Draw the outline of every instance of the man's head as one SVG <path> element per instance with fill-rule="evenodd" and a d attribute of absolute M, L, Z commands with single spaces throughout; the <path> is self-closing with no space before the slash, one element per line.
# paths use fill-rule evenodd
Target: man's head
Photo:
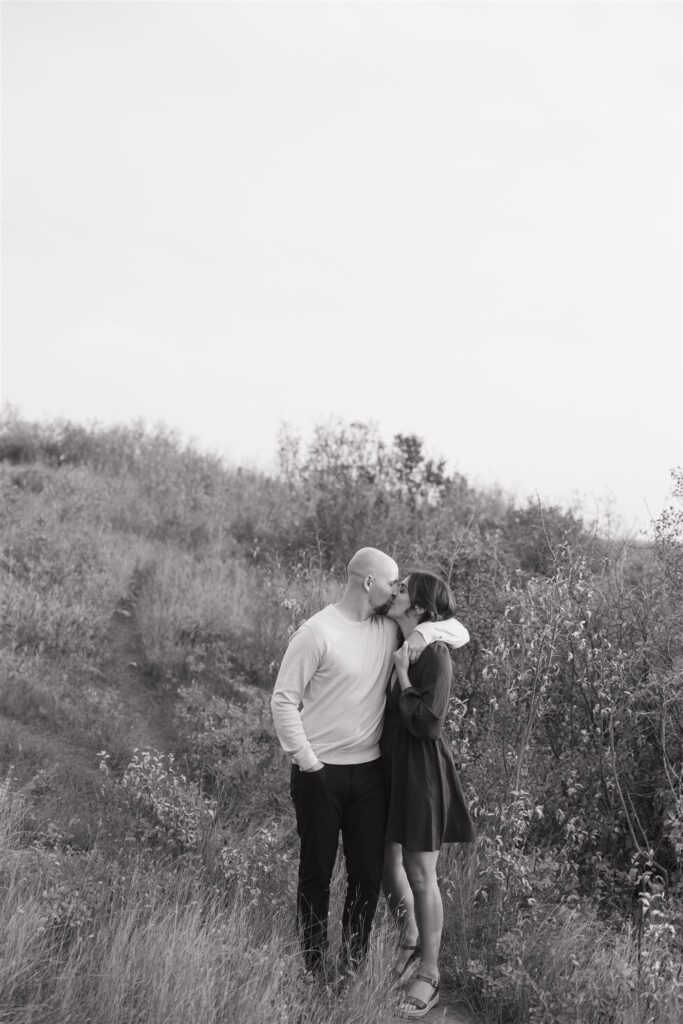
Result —
<path fill-rule="evenodd" d="M 347 588 L 364 591 L 373 614 L 384 615 L 388 612 L 398 589 L 399 579 L 398 567 L 394 560 L 376 548 L 364 547 L 357 551 L 351 559 L 347 567 L 348 577 Z"/>

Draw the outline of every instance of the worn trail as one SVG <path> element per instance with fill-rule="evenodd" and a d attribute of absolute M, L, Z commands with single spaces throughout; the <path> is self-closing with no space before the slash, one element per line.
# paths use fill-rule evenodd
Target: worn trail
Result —
<path fill-rule="evenodd" d="M 441 1024 L 479 1024 L 467 1005 L 460 1000 L 457 992 L 442 988 L 439 1003 L 422 1019 L 431 1022 L 441 1022 Z"/>
<path fill-rule="evenodd" d="M 177 739 L 170 709 L 168 696 L 158 691 L 150 678 L 138 617 L 138 602 L 141 589 L 144 585 L 146 575 L 140 570 L 133 577 L 128 593 L 118 601 L 109 626 L 107 650 L 103 673 L 109 683 L 115 690 L 125 709 L 127 740 L 131 747 L 168 751 L 173 750 Z"/>

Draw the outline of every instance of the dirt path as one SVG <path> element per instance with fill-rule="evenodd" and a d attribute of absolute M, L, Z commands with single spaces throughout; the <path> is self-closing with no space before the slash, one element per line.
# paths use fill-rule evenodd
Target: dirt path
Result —
<path fill-rule="evenodd" d="M 130 748 L 149 749 L 168 752 L 174 749 L 177 737 L 172 717 L 170 697 L 155 685 L 149 672 L 137 615 L 137 603 L 147 574 L 143 569 L 134 574 L 129 590 L 118 602 L 112 616 L 107 636 L 107 649 L 102 665 L 102 671 L 107 682 L 115 691 L 125 710 L 128 741 Z"/>
<path fill-rule="evenodd" d="M 0 714 L 0 751 L 13 776 L 36 799 L 34 809 L 37 834 L 42 835 L 49 822 L 74 849 L 90 849 L 97 831 L 101 810 L 100 790 L 102 785 L 96 741 L 86 733 L 54 730 L 43 721 L 25 722 Z M 121 732 L 115 755 L 116 769 L 123 770 L 135 748 L 167 752 L 176 750 L 177 737 L 172 714 L 172 697 L 156 686 L 149 673 L 137 617 L 137 603 L 145 575 L 136 574 L 127 593 L 119 600 L 112 613 L 99 665 L 90 667 L 96 689 L 105 689 L 115 695 L 120 708 Z"/>
<path fill-rule="evenodd" d="M 465 1002 L 458 998 L 458 993 L 442 987 L 439 1004 L 422 1019 L 431 1022 L 441 1022 L 441 1024 L 475 1024 L 476 1019 Z"/>

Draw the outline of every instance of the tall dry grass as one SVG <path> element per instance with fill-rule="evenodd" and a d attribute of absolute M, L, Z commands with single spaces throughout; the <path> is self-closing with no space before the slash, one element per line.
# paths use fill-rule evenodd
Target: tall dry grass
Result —
<path fill-rule="evenodd" d="M 25 808 L 6 786 L 0 793 L 0 914 L 4 923 L 0 943 L 0 1022 L 11 1024 L 169 1024 L 260 1024 L 327 1021 L 337 1024 L 353 1019 L 360 1024 L 393 1020 L 392 1003 L 386 982 L 386 930 L 377 928 L 368 969 L 341 995 L 303 984 L 290 907 L 254 901 L 252 893 L 235 888 L 229 895 L 203 881 L 201 874 L 168 862 L 164 869 L 137 855 L 111 875 L 96 850 L 85 856 L 63 851 L 59 856 L 21 847 L 21 825 Z M 337 872 L 332 902 L 340 907 L 342 876 Z M 90 905 L 72 898 L 90 892 Z M 55 874 L 62 880 L 55 889 Z"/>
<path fill-rule="evenodd" d="M 313 1022 L 387 1022 L 394 1017 L 385 979 L 396 936 L 382 909 L 378 916 L 369 968 L 341 998 L 303 987 L 293 923 L 297 844 L 284 763 L 261 711 L 290 631 L 338 594 L 338 582 L 320 567 L 312 537 L 309 557 L 297 562 L 287 546 L 289 528 L 300 530 L 308 505 L 285 507 L 286 488 L 266 479 L 230 471 L 179 446 L 173 437 L 139 430 L 98 432 L 62 428 L 53 435 L 25 426 L 0 451 L 31 463 L 0 468 L 0 565 L 3 583 L 0 634 L 0 763 L 20 765 L 18 781 L 0 791 L 0 1024 L 146 1024 L 157 1021 Z M 571 866 L 575 852 L 535 844 L 524 805 L 495 806 L 496 760 L 486 756 L 478 768 L 483 811 L 480 841 L 472 852 L 448 848 L 440 859 L 446 918 L 442 964 L 445 979 L 456 983 L 486 1020 L 504 1024 L 603 1024 L 678 1024 L 681 1017 L 680 910 L 654 893 L 646 914 L 608 918 L 560 869 Z M 138 582 L 137 610 L 147 662 L 167 685 L 161 691 L 187 745 L 173 775 L 139 774 L 135 792 L 122 786 L 125 759 L 109 776 L 97 774 L 93 750 L 130 747 L 130 707 L 101 671 L 113 609 L 134 580 Z M 465 528 L 458 553 L 472 587 L 468 612 L 479 606 L 481 634 L 502 609 L 487 603 L 490 576 L 476 590 L 478 546 Z M 332 895 L 332 943 L 337 944 L 344 871 L 336 870 Z M 501 739 L 493 710 L 490 735 L 479 741 L 479 755 Z M 510 657 L 487 651 L 493 667 L 514 665 Z M 201 770 L 185 783 L 179 775 L 192 767 L 192 751 Z M 214 789 L 202 791 L 212 770 Z M 257 700 L 247 682 L 262 687 Z"/>
<path fill-rule="evenodd" d="M 117 600 L 126 591 L 136 564 L 148 557 L 145 541 L 129 538 L 111 529 L 112 497 L 108 485 L 82 469 L 61 471 L 42 469 L 43 488 L 38 493 L 15 488 L 7 471 L 0 466 L 0 562 L 3 572 L 0 637 L 2 646 L 17 651 L 36 653 L 94 655 L 103 642 L 105 630 Z"/>
<path fill-rule="evenodd" d="M 162 676 L 198 675 L 198 666 L 204 654 L 204 668 L 212 658 L 215 676 L 237 667 L 253 682 L 265 687 L 272 685 L 282 653 L 291 634 L 304 620 L 339 594 L 339 584 L 326 573 L 317 571 L 292 574 L 274 566 L 260 567 L 244 557 L 223 558 L 211 553 L 200 556 L 166 545 L 155 550 L 147 579 L 138 603 L 138 614 L 147 655 Z"/>

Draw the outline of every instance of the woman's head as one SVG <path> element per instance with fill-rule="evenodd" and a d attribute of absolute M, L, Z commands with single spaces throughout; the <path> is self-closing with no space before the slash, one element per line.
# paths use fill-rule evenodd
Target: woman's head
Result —
<path fill-rule="evenodd" d="M 416 618 L 418 624 L 425 621 L 435 621 L 450 618 L 455 615 L 455 600 L 449 586 L 439 577 L 432 573 L 423 571 L 412 571 L 401 583 L 390 612 L 391 617 L 398 618 L 407 615 Z"/>

